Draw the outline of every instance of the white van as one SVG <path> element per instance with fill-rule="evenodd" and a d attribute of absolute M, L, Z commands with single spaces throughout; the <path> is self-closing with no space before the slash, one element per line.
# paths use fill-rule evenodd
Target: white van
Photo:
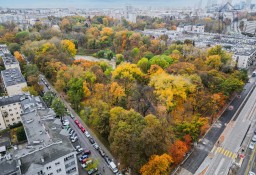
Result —
<path fill-rule="evenodd" d="M 118 171 L 118 170 L 114 162 L 110 162 L 109 165 L 111 170 L 115 173 L 119 172 Z"/>

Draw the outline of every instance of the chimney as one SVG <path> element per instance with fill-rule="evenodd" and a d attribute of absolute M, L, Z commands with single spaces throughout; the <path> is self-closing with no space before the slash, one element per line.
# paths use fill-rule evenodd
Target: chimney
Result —
<path fill-rule="evenodd" d="M 44 157 L 42 155 L 41 160 L 41 162 L 44 163 Z"/>

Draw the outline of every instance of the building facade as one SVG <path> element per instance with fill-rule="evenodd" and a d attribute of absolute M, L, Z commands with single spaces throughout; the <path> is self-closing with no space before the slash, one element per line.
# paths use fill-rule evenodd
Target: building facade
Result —
<path fill-rule="evenodd" d="M 6 92 L 7 92 L 8 96 L 12 96 L 16 95 L 21 94 L 23 93 L 22 89 L 25 87 L 27 87 L 27 83 L 25 79 L 18 68 L 12 68 L 2 71 L 1 72 L 1 76 L 3 84 L 3 87 Z"/>

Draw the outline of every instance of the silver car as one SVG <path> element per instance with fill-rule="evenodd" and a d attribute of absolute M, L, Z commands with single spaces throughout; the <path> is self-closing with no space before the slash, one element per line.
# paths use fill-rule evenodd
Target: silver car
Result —
<path fill-rule="evenodd" d="M 253 150 L 255 145 L 255 143 L 254 142 L 250 142 L 249 147 L 249 149 Z"/>

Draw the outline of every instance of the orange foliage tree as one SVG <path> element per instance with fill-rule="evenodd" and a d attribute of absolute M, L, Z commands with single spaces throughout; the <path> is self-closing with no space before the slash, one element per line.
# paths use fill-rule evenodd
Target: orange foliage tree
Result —
<path fill-rule="evenodd" d="M 168 175 L 168 174 L 170 170 L 170 166 L 173 162 L 173 160 L 171 156 L 167 154 L 164 154 L 160 156 L 159 155 L 155 155 L 151 156 L 150 160 L 140 169 L 140 173 L 143 175 Z"/>
<path fill-rule="evenodd" d="M 173 158 L 175 166 L 176 165 L 180 163 L 181 163 L 184 158 L 186 153 L 187 153 L 188 149 L 188 148 L 185 142 L 184 142 L 180 140 L 176 140 L 171 146 L 169 152 L 170 150 L 170 154 Z"/>

